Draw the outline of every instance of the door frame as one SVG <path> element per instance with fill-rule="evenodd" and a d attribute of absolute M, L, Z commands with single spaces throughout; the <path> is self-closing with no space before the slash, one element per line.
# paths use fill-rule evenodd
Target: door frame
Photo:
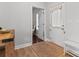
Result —
<path fill-rule="evenodd" d="M 43 36 L 44 34 L 43 38 L 44 42 L 46 38 L 46 21 L 45 10 L 44 8 L 36 7 L 37 6 L 32 6 L 32 25 L 33 27 L 33 8 L 36 8 L 44 10 L 44 20 L 43 31 Z M 33 33 L 32 31 L 32 35 L 33 36 Z M 32 29 L 32 27 L 30 28 Z M 32 39 L 34 38 L 32 37 Z"/>

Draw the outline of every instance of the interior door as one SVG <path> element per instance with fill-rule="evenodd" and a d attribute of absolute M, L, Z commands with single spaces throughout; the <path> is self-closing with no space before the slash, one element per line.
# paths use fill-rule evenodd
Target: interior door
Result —
<path fill-rule="evenodd" d="M 44 10 L 42 9 L 40 9 L 38 17 L 38 25 L 39 23 L 38 28 L 37 34 L 39 38 L 43 40 L 44 38 Z"/>
<path fill-rule="evenodd" d="M 63 41 L 65 40 L 65 36 L 64 25 L 64 19 L 62 19 L 62 8 L 58 7 L 60 8 L 55 8 L 57 9 L 50 13 L 51 15 L 51 19 L 49 31 L 49 36 L 51 40 L 56 41 L 54 42 L 61 44 L 59 45 L 64 45 Z"/>

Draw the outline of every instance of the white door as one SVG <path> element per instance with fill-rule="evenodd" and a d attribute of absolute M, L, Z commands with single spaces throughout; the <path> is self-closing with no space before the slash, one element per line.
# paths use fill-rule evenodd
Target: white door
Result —
<path fill-rule="evenodd" d="M 44 38 L 44 11 L 45 10 L 41 9 L 38 14 L 38 27 L 37 34 L 39 38 L 43 40 Z"/>
<path fill-rule="evenodd" d="M 62 45 L 63 45 L 63 41 L 65 40 L 65 36 L 64 33 L 65 35 L 64 28 L 64 20 L 62 18 L 62 9 L 60 8 L 58 8 L 52 12 L 51 13 L 51 20 L 49 30 L 49 37 L 51 40 L 56 42 Z"/>

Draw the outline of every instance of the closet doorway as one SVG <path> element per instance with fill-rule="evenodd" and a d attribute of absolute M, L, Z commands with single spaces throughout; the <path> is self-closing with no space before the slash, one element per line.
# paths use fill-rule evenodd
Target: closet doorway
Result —
<path fill-rule="evenodd" d="M 35 43 L 39 42 L 44 41 L 44 9 L 40 8 L 32 7 L 32 34 L 33 34 L 32 38 L 32 42 Z"/>

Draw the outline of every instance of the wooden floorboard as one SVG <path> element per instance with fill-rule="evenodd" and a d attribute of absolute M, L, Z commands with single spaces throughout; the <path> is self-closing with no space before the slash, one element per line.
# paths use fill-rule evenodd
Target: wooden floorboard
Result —
<path fill-rule="evenodd" d="M 16 52 L 16 56 L 19 57 L 33 57 L 37 56 L 33 51 L 31 47 L 25 47 L 27 48 L 17 49 Z"/>
<path fill-rule="evenodd" d="M 64 49 L 60 46 L 57 45 L 57 44 L 49 42 L 40 42 L 35 44 L 34 44 L 31 46 L 19 49 L 16 49 L 15 52 L 15 57 L 68 57 L 70 56 L 66 54 L 65 56 L 64 54 Z M 10 52 L 10 51 L 9 50 L 9 52 Z M 7 57 L 8 57 L 8 56 L 7 55 Z M 12 56 L 11 55 L 11 57 L 12 57 Z"/>
<path fill-rule="evenodd" d="M 45 57 L 45 56 L 49 57 L 53 57 L 64 56 L 64 52 L 63 48 L 61 48 L 55 45 L 56 44 L 48 45 L 50 44 L 46 42 L 43 42 L 36 44 L 32 46 L 33 50 L 35 51 L 38 56 L 40 56 Z M 41 54 L 41 52 L 42 52 L 42 53 Z"/>
<path fill-rule="evenodd" d="M 31 45 L 33 46 L 23 48 L 21 49 L 17 49 L 16 52 L 16 56 L 19 57 L 57 57 L 64 56 L 63 53 L 63 48 L 60 47 L 55 44 L 49 44 L 49 42 L 40 42 L 38 43 Z"/>

